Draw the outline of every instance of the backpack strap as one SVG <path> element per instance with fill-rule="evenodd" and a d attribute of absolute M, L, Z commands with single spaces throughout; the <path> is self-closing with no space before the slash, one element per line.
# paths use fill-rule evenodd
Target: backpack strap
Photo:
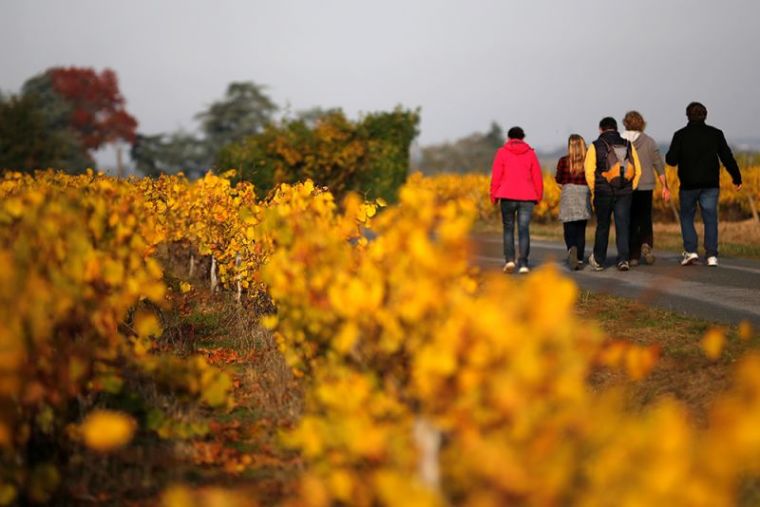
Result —
<path fill-rule="evenodd" d="M 633 155 L 632 153 L 633 143 L 627 139 L 623 138 L 626 148 L 626 158 L 629 162 L 633 163 Z M 606 140 L 600 138 L 599 140 L 603 143 L 608 151 L 612 148 L 610 144 L 606 142 Z M 620 161 L 622 163 L 626 161 Z"/>

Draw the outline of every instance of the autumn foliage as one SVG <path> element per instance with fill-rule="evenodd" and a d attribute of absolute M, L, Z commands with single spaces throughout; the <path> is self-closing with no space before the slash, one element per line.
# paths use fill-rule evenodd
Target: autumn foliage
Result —
<path fill-rule="evenodd" d="M 242 179 L 253 183 L 260 192 L 266 193 L 283 183 L 292 184 L 309 179 L 319 186 L 327 186 L 333 194 L 341 197 L 351 190 L 371 198 L 381 197 L 388 201 L 395 200 L 398 190 L 407 177 L 410 145 L 417 133 L 418 113 L 397 108 L 393 112 L 368 114 L 356 121 L 351 121 L 340 111 L 330 111 L 310 122 L 304 119 L 285 119 L 280 124 L 270 123 L 259 133 L 222 149 L 216 164 L 224 170 L 236 168 Z"/>
<path fill-rule="evenodd" d="M 0 322 L 0 468 L 3 472 L 0 487 L 13 489 L 15 496 L 38 502 L 48 500 L 60 486 L 60 452 L 67 442 L 79 442 L 103 453 L 126 444 L 133 431 L 128 418 L 106 412 L 87 419 L 79 431 L 77 413 L 71 411 L 72 403 L 80 402 L 85 411 L 100 398 L 122 391 L 127 380 L 141 375 L 153 379 L 159 388 L 191 396 L 213 406 L 225 405 L 230 382 L 226 375 L 209 366 L 202 357 L 184 358 L 163 355 L 154 349 L 162 328 L 148 302 L 159 308 L 164 305 L 165 288 L 161 266 L 152 254 L 164 238 L 156 215 L 146 215 L 146 201 L 137 188 L 92 172 L 75 178 L 50 172 L 34 178 L 11 172 L 0 184 Z"/>
<path fill-rule="evenodd" d="M 419 188 L 429 189 L 443 200 L 464 200 L 470 202 L 475 208 L 478 220 L 487 221 L 496 218 L 499 214 L 499 207 L 491 204 L 489 196 L 489 187 L 490 177 L 484 174 L 474 173 L 457 174 L 453 173 L 445 173 L 429 176 L 424 176 L 420 173 L 413 173 L 409 179 L 409 184 Z M 556 183 L 552 175 L 544 174 L 543 178 L 544 198 L 535 206 L 532 219 L 541 222 L 548 222 L 557 218 L 559 211 L 560 188 Z"/>
<path fill-rule="evenodd" d="M 88 167 L 94 166 L 93 152 L 110 143 L 120 142 L 135 143 L 137 122 L 133 116 L 126 111 L 124 97 L 119 89 L 116 74 L 108 68 L 99 73 L 91 68 L 73 67 L 54 67 L 25 81 L 18 95 L 8 97 L 0 96 L 0 171 L 17 171 L 28 172 L 53 167 L 75 174 L 84 172 Z"/>
<path fill-rule="evenodd" d="M 492 220 L 498 215 L 498 207 L 492 205 L 488 199 L 489 175 L 475 173 L 455 174 L 444 173 L 425 177 L 415 173 L 411 177 L 415 184 L 433 189 L 439 194 L 452 199 L 461 198 L 468 199 L 475 203 L 479 220 Z M 743 187 L 740 191 L 736 191 L 727 172 L 721 171 L 719 202 L 721 211 L 721 219 L 738 220 L 752 218 L 752 202 L 757 210 L 760 205 L 760 166 L 750 166 L 742 169 Z M 541 222 L 556 221 L 559 213 L 559 201 L 561 188 L 556 182 L 553 174 L 544 173 L 544 198 L 536 206 L 533 213 L 533 219 Z M 653 203 L 655 219 L 667 222 L 675 220 L 670 204 L 663 201 L 660 197 L 661 187 L 658 180 Z M 673 204 L 677 209 L 679 204 L 678 191 L 679 185 L 675 168 L 667 167 L 666 174 Z"/>
<path fill-rule="evenodd" d="M 743 185 L 741 190 L 737 191 L 734 186 L 730 176 L 727 172 L 721 169 L 719 201 L 721 219 L 739 220 L 753 217 L 753 205 L 756 213 L 760 203 L 760 166 L 745 166 L 741 168 Z M 678 180 L 676 168 L 668 166 L 665 171 L 674 204 L 678 209 L 679 203 L 679 197 L 678 190 L 680 186 Z M 657 198 L 654 202 L 654 211 L 661 219 L 668 220 L 672 217 L 669 205 Z M 657 193 L 661 188 L 658 181 Z"/>
<path fill-rule="evenodd" d="M 216 367 L 236 357 L 210 348 L 188 358 L 167 354 L 159 347 L 160 321 L 150 309 L 163 306 L 168 292 L 157 252 L 179 246 L 209 261 L 210 294 L 224 292 L 244 303 L 266 293 L 275 309 L 260 317 L 304 391 L 304 406 L 296 424 L 282 433 L 282 442 L 302 460 L 285 504 L 318 506 L 339 505 L 643 505 L 728 506 L 736 503 L 742 481 L 760 474 L 760 358 L 752 353 L 737 362 L 735 385 L 714 402 L 704 427 L 694 425 L 683 406 L 670 398 L 659 399 L 638 411 L 629 410 L 621 391 L 591 389 L 588 376 L 599 368 L 615 368 L 635 379 L 644 378 L 657 363 L 658 349 L 608 339 L 595 324 L 579 320 L 574 310 L 579 289 L 551 265 L 520 279 L 478 271 L 471 260 L 470 230 L 479 213 L 483 194 L 442 190 L 439 181 L 415 176 L 400 189 L 397 205 L 389 206 L 382 200 L 367 201 L 350 192 L 342 201 L 311 181 L 279 185 L 263 200 L 250 183 L 231 184 L 232 173 L 191 182 L 181 176 L 123 181 L 91 173 L 76 178 L 49 172 L 34 176 L 8 175 L 0 184 L 0 288 L 0 467 L 0 501 L 50 499 L 62 481 L 59 462 L 38 460 L 34 445 L 65 445 L 102 454 L 129 448 L 132 435 L 153 432 L 163 439 L 180 438 L 166 418 L 143 420 L 98 405 L 98 394 L 119 390 L 135 371 L 174 394 L 213 407 L 228 407 L 233 381 Z M 244 497 L 216 488 L 203 488 L 196 494 L 178 485 L 161 494 L 162 505 L 246 505 Z M 223 448 L 213 442 L 196 442 L 189 448 L 205 467 L 220 461 L 238 475 L 255 461 L 252 451 Z M 719 356 L 726 338 L 717 328 L 705 336 L 705 354 Z M 263 430 L 236 422 L 213 425 L 214 432 L 236 434 Z M 64 410 L 75 398 L 91 400 L 84 416 Z M 191 298 L 196 289 L 186 280 L 175 290 Z"/>
<path fill-rule="evenodd" d="M 71 125 L 80 135 L 84 146 L 89 150 L 96 150 L 105 144 L 121 140 L 130 144 L 135 141 L 137 120 L 125 110 L 125 100 L 119 89 L 116 75 L 110 68 L 98 73 L 93 69 L 73 67 L 67 68 L 56 67 L 48 70 L 53 87 L 71 106 Z"/>

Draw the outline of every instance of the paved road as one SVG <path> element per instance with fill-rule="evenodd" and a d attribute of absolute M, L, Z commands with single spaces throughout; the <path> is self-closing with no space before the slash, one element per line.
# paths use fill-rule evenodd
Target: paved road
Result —
<path fill-rule="evenodd" d="M 680 253 L 656 251 L 657 259 L 654 265 L 636 267 L 627 272 L 620 272 L 614 267 L 615 249 L 611 245 L 607 270 L 596 272 L 587 267 L 581 271 L 571 272 L 565 266 L 565 245 L 560 243 L 533 239 L 531 243 L 530 263 L 533 267 L 549 262 L 556 262 L 566 270 L 567 275 L 574 279 L 582 289 L 637 299 L 644 303 L 713 321 L 732 324 L 747 319 L 760 329 L 760 261 L 720 257 L 720 267 L 710 268 L 703 264 L 684 267 L 680 266 Z M 485 269 L 500 269 L 504 263 L 501 235 L 476 235 L 475 239 L 477 260 L 478 264 Z"/>

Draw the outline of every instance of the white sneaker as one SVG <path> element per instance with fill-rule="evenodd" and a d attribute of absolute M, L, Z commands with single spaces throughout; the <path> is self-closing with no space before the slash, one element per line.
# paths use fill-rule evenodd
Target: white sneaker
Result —
<path fill-rule="evenodd" d="M 530 269 L 526 266 L 521 266 L 519 269 L 518 273 L 521 274 L 525 274 L 529 273 Z"/>
<path fill-rule="evenodd" d="M 694 264 L 698 259 L 698 255 L 697 253 L 689 252 L 683 252 L 682 256 L 683 256 L 681 263 L 682 266 L 686 266 Z"/>
<path fill-rule="evenodd" d="M 715 256 L 711 256 L 707 258 L 707 266 L 713 267 L 717 267 L 718 265 L 718 258 Z"/>
<path fill-rule="evenodd" d="M 591 266 L 594 271 L 601 271 L 605 268 L 595 259 L 593 252 L 589 257 L 588 262 L 590 266 Z"/>
<path fill-rule="evenodd" d="M 508 273 L 510 274 L 514 272 L 516 266 L 514 261 L 509 261 L 504 265 L 503 270 L 504 273 Z"/>

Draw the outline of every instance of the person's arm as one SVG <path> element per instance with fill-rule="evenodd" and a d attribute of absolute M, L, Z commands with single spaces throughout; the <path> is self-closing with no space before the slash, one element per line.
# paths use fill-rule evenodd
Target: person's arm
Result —
<path fill-rule="evenodd" d="M 563 163 L 563 158 L 560 158 L 557 163 L 555 174 L 555 180 L 559 185 L 563 185 L 566 180 L 566 173 L 564 170 L 565 166 Z"/>
<path fill-rule="evenodd" d="M 634 169 L 633 184 L 632 182 L 633 189 L 638 188 L 639 181 L 641 177 L 642 173 L 642 169 L 641 164 L 638 153 L 636 149 L 631 142 L 630 148 L 631 147 Z"/>
<path fill-rule="evenodd" d="M 501 149 L 499 149 L 496 154 L 492 166 L 492 171 L 490 187 L 490 199 L 492 204 L 496 203 L 497 199 L 494 194 L 496 190 L 497 190 L 503 176 L 503 166 L 501 154 Z"/>
<path fill-rule="evenodd" d="M 584 164 L 584 169 L 586 181 L 593 197 L 594 190 L 595 178 L 596 167 L 597 163 L 596 158 L 596 152 L 595 145 L 591 144 L 588 148 L 585 159 Z"/>
<path fill-rule="evenodd" d="M 671 193 L 667 183 L 666 175 L 663 170 L 663 174 L 657 175 L 662 185 L 662 191 L 661 195 L 664 201 L 667 202 L 671 199 Z"/>
<path fill-rule="evenodd" d="M 718 155 L 721 162 L 728 171 L 737 190 L 741 188 L 742 184 L 742 180 L 739 167 L 728 144 L 722 131 L 718 130 L 719 138 L 719 142 Z"/>
<path fill-rule="evenodd" d="M 680 156 L 680 137 L 677 131 L 673 137 L 670 146 L 666 155 L 666 163 L 671 166 L 677 166 L 679 162 Z"/>
<path fill-rule="evenodd" d="M 537 198 L 539 202 L 543 199 L 543 177 L 541 169 L 540 163 L 534 151 L 533 151 L 531 172 L 534 188 L 536 192 Z"/>
<path fill-rule="evenodd" d="M 656 176 L 660 181 L 662 185 L 662 197 L 665 202 L 669 201 L 670 197 L 670 191 L 667 182 L 664 164 L 661 153 L 657 144 L 653 139 L 650 146 L 652 151 L 651 156 L 653 165 L 653 169 Z"/>

